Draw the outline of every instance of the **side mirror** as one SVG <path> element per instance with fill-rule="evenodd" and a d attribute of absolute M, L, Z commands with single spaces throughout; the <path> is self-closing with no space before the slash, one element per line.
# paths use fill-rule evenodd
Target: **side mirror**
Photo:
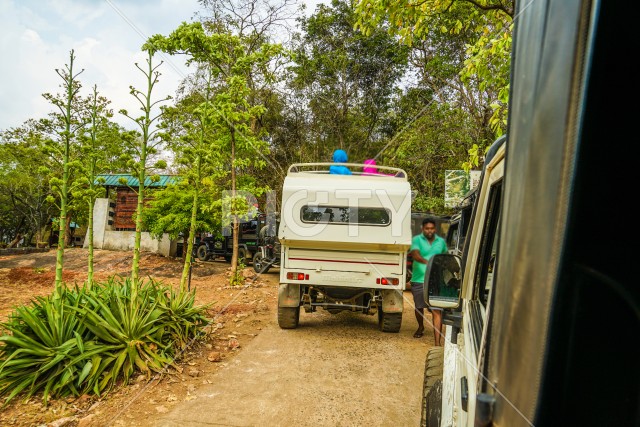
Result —
<path fill-rule="evenodd" d="M 439 254 L 432 257 L 427 265 L 427 274 L 425 277 L 425 289 L 428 291 L 424 293 L 425 302 L 429 305 L 436 308 L 449 309 L 455 309 L 459 307 L 462 278 L 461 260 L 459 256 L 451 254 Z"/>

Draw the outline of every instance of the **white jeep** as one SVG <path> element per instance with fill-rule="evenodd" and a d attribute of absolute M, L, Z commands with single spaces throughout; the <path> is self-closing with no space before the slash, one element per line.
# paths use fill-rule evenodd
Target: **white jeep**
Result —
<path fill-rule="evenodd" d="M 283 184 L 280 223 L 278 236 L 281 246 L 280 285 L 278 299 L 278 324 L 283 329 L 297 328 L 299 321 L 300 306 L 307 312 L 314 312 L 319 306 L 333 314 L 345 310 L 372 315 L 377 314 L 380 329 L 385 332 L 398 332 L 401 326 L 406 273 L 406 255 L 411 243 L 410 217 L 411 211 L 411 191 L 406 172 L 396 168 L 378 166 L 379 173 L 375 174 L 360 172 L 366 165 L 349 163 L 344 165 L 353 170 L 352 175 L 329 174 L 330 163 L 291 164 Z"/>
<path fill-rule="evenodd" d="M 611 1 L 550 0 L 515 3 L 512 61 L 509 101 L 508 142 L 501 138 L 488 150 L 462 253 L 437 254 L 429 260 L 425 282 L 425 297 L 430 306 L 443 309 L 443 321 L 447 325 L 445 346 L 429 348 L 425 364 L 422 427 L 640 426 L 640 348 L 637 344 L 640 321 L 640 289 L 637 270 L 637 241 L 627 233 L 605 229 L 610 210 L 629 199 L 629 187 L 621 183 L 635 182 L 636 169 L 619 166 L 637 129 L 634 111 L 612 108 L 627 102 L 628 92 L 611 88 L 611 83 L 625 73 L 626 66 L 612 46 L 630 50 L 635 17 Z"/>

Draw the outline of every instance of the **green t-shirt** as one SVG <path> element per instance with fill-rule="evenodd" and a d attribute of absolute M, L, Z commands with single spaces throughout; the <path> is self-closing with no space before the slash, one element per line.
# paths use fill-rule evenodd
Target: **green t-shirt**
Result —
<path fill-rule="evenodd" d="M 409 252 L 418 249 L 422 257 L 428 261 L 434 254 L 447 253 L 446 241 L 441 237 L 436 234 L 432 243 L 430 244 L 422 232 L 412 238 L 412 244 Z M 426 264 L 414 260 L 412 264 L 412 273 L 411 282 L 423 283 L 426 270 Z"/>

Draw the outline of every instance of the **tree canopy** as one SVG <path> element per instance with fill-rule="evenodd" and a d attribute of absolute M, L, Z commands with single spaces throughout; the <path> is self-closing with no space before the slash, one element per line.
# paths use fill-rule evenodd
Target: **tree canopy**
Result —
<path fill-rule="evenodd" d="M 78 72 L 59 70 L 66 85 L 62 94 L 44 94 L 54 108 L 51 114 L 0 132 L 0 200 L 0 227 L 3 243 L 43 241 L 64 202 L 65 217 L 90 226 L 92 201 L 102 190 L 91 176 L 104 172 L 144 174 L 168 173 L 166 167 L 180 176 L 182 187 L 159 193 L 158 205 L 140 216 L 139 230 L 187 236 L 188 240 L 200 231 L 219 232 L 225 195 L 245 190 L 262 200 L 266 191 L 280 189 L 287 167 L 293 162 L 328 161 L 334 149 L 344 148 L 353 162 L 375 157 L 379 163 L 406 169 L 416 194 L 413 209 L 447 213 L 443 203 L 445 169 L 475 169 L 482 165 L 484 151 L 506 128 L 513 0 L 464 0 L 442 1 L 336 0 L 320 5 L 309 14 L 294 10 L 292 0 L 201 0 L 204 9 L 197 22 L 180 24 L 171 34 L 153 36 L 142 46 L 151 61 L 158 52 L 185 56 L 194 71 L 181 84 L 173 101 L 152 113 L 162 100 L 153 101 L 149 90 L 129 89 L 139 100 L 146 115 L 132 118 L 140 130 L 128 132 L 113 123 L 106 98 L 83 94 Z M 146 73 L 151 89 L 159 74 L 152 64 L 138 69 Z M 154 156 L 171 152 L 172 164 L 157 163 Z M 292 17 L 297 17 L 295 30 L 290 24 Z M 166 209 L 174 205 L 176 217 Z M 92 100 L 97 115 L 91 115 Z"/>

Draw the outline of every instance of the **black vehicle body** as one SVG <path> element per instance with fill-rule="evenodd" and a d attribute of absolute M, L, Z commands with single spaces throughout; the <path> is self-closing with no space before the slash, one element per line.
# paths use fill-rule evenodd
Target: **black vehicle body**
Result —
<path fill-rule="evenodd" d="M 636 52 L 635 15 L 614 2 L 571 0 L 515 2 L 507 146 L 504 151 L 503 175 L 492 181 L 484 172 L 479 185 L 486 188 L 476 201 L 462 256 L 451 254 L 435 255 L 429 262 L 425 296 L 431 306 L 443 308 L 447 339 L 444 348 L 430 348 L 426 363 L 422 426 L 640 426 L 640 346 L 632 344 L 640 328 L 640 285 L 634 268 L 638 242 L 627 233 L 606 228 L 612 210 L 625 206 L 635 193 L 624 183 L 636 182 L 636 170 L 623 164 L 636 137 L 635 108 L 614 108 L 628 105 L 629 91 L 610 85 L 629 73 L 623 52 Z M 462 274 L 459 297 L 441 296 L 445 274 Z M 429 368 L 440 370 L 440 379 L 428 375 Z M 441 351 L 440 365 L 434 362 L 438 355 L 433 350 Z"/>
<path fill-rule="evenodd" d="M 233 254 L 233 237 L 230 226 L 222 229 L 222 237 L 213 236 L 196 239 L 195 250 L 194 256 L 201 261 L 206 261 L 219 258 L 225 259 L 225 261 L 230 262 Z M 238 250 L 238 257 L 247 263 L 251 261 L 258 250 L 258 230 L 266 224 L 266 215 L 261 214 L 250 220 L 239 223 Z"/>

